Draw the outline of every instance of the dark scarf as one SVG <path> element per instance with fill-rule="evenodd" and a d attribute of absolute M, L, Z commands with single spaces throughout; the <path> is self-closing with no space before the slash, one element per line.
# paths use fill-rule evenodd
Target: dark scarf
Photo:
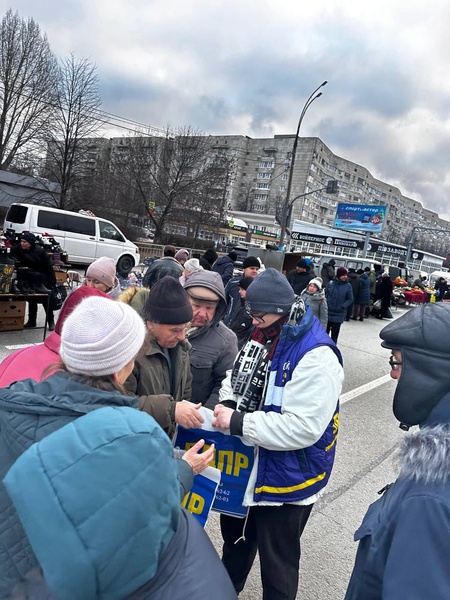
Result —
<path fill-rule="evenodd" d="M 239 396 L 238 407 L 239 412 L 253 412 L 261 408 L 270 365 L 277 345 L 283 325 L 288 321 L 288 316 L 284 315 L 269 327 L 262 329 L 256 328 L 251 338 L 243 347 L 238 354 L 233 366 L 231 381 L 233 392 Z"/>

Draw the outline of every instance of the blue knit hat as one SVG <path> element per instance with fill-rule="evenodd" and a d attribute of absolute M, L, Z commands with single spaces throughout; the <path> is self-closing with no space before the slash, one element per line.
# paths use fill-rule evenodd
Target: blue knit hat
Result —
<path fill-rule="evenodd" d="M 251 311 L 263 312 L 274 314 L 288 314 L 295 300 L 295 294 L 286 277 L 273 268 L 267 268 L 264 272 L 257 276 L 247 290 L 246 301 L 250 306 Z"/>

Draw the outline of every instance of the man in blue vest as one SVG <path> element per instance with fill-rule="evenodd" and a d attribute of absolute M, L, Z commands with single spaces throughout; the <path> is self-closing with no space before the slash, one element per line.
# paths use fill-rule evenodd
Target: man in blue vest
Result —
<path fill-rule="evenodd" d="M 286 278 L 274 269 L 269 268 L 255 279 L 248 289 L 246 298 L 255 329 L 251 338 L 240 351 L 228 376 L 224 381 L 220 393 L 220 402 L 215 409 L 215 426 L 240 436 L 255 446 L 255 463 L 249 479 L 243 503 L 250 508 L 246 521 L 221 514 L 221 528 L 224 541 L 223 561 L 238 594 L 242 591 L 258 550 L 260 558 L 264 600 L 295 600 L 297 591 L 300 554 L 300 538 L 315 502 L 321 495 L 329 479 L 333 464 L 339 425 L 338 402 L 344 378 L 340 352 L 312 313 L 294 293 Z"/>

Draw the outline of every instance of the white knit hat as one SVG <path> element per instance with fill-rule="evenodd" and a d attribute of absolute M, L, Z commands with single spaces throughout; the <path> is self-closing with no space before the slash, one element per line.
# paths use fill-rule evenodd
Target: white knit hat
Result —
<path fill-rule="evenodd" d="M 81 302 L 69 316 L 64 323 L 61 335 L 60 355 L 69 372 L 79 374 L 97 376 L 116 374 L 135 357 L 143 345 L 145 334 L 145 325 L 137 312 L 126 304 L 108 299 L 94 296 Z"/>
<path fill-rule="evenodd" d="M 112 288 L 114 285 L 116 274 L 116 262 L 113 258 L 105 257 L 101 257 L 97 259 L 97 260 L 90 264 L 86 272 L 86 276 L 91 278 L 96 279 L 107 286 L 108 288 Z"/>
<path fill-rule="evenodd" d="M 314 285 L 318 288 L 318 292 L 322 290 L 323 281 L 321 277 L 317 277 L 312 279 L 308 282 L 308 286 L 309 285 L 313 284 Z"/>
<path fill-rule="evenodd" d="M 184 263 L 183 267 L 190 272 L 196 269 L 199 269 L 200 265 L 199 259 L 193 258 L 191 258 Z"/>

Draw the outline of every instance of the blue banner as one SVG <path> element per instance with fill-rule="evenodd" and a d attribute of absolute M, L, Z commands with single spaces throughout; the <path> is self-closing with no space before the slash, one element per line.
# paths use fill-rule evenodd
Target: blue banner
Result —
<path fill-rule="evenodd" d="M 205 527 L 209 513 L 213 504 L 220 479 L 220 472 L 216 468 L 209 467 L 202 473 L 195 476 L 193 486 L 191 490 L 184 498 L 182 502 L 182 506 L 195 516 L 202 526 Z"/>
<path fill-rule="evenodd" d="M 387 206 L 380 206 L 353 204 L 338 203 L 334 224 L 335 228 L 339 229 L 356 230 L 370 232 L 381 232 L 386 218 Z"/>
<path fill-rule="evenodd" d="M 201 439 L 205 440 L 205 451 L 213 442 L 215 446 L 215 453 L 212 465 L 221 471 L 221 479 L 212 508 L 215 511 L 238 517 L 246 517 L 247 507 L 242 506 L 244 495 L 254 460 L 254 447 L 244 444 L 239 437 L 225 434 L 220 431 L 210 431 L 203 429 L 185 429 L 178 425 L 173 443 L 175 447 L 186 451 Z"/>

